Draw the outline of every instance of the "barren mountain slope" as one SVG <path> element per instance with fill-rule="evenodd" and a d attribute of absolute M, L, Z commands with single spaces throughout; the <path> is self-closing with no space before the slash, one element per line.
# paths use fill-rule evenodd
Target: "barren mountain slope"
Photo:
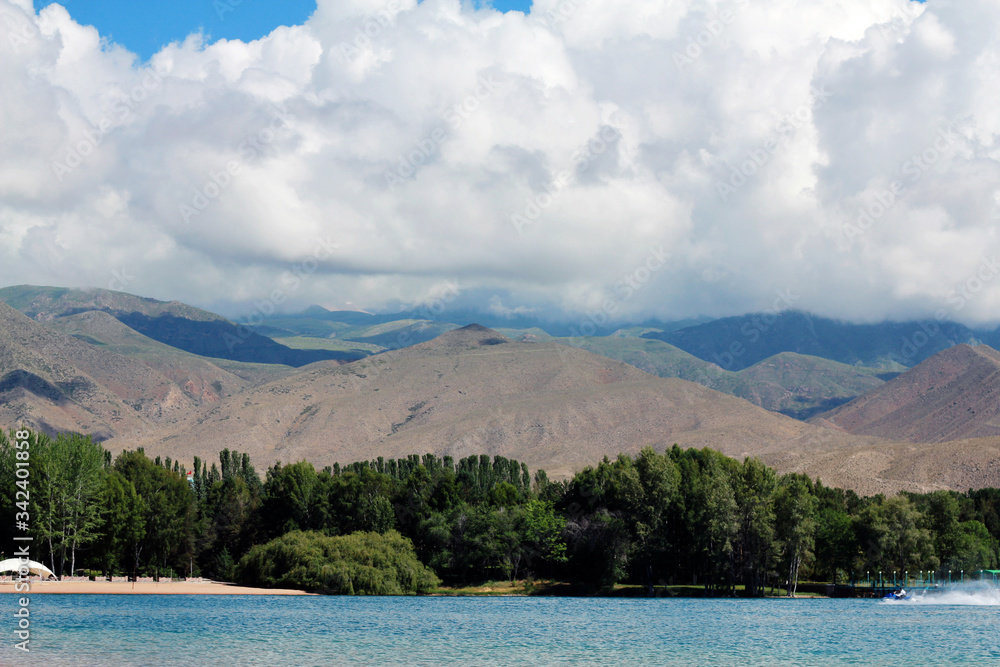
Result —
<path fill-rule="evenodd" d="M 845 364 L 791 352 L 784 352 L 768 358 L 738 372 L 724 370 L 716 364 L 705 361 L 660 340 L 619 336 L 562 339 L 557 341 L 630 364 L 659 377 L 678 377 L 745 399 L 763 408 L 800 419 L 805 419 L 844 403 L 884 383 L 885 371 Z"/>
<path fill-rule="evenodd" d="M 77 430 L 104 439 L 120 433 L 139 434 L 157 423 L 169 423 L 190 412 L 194 402 L 170 379 L 143 363 L 105 351 L 69 336 L 65 336 L 29 319 L 6 304 L 0 303 L 0 423 L 11 426 L 23 423 L 50 431 Z"/>
<path fill-rule="evenodd" d="M 848 403 L 817 418 L 851 433 L 883 437 L 914 442 L 934 442 L 1000 436 L 1000 353 L 986 346 L 958 345 L 939 353 L 880 387 Z"/>
<path fill-rule="evenodd" d="M 103 289 L 75 289 L 21 285 L 0 289 L 0 299 L 35 321 L 46 323 L 57 323 L 59 319 L 93 311 L 106 312 L 129 327 L 155 340 L 196 355 L 255 363 L 268 363 L 300 367 L 311 362 L 330 359 L 347 361 L 359 358 L 365 354 L 318 349 L 306 350 L 289 348 L 213 313 L 176 301 L 167 302 Z"/>
<path fill-rule="evenodd" d="M 198 404 L 215 402 L 221 397 L 241 393 L 244 389 L 288 376 L 295 371 L 290 367 L 273 364 L 252 364 L 227 360 L 212 359 L 195 355 L 154 340 L 130 328 L 108 313 L 97 311 L 89 311 L 75 315 L 57 318 L 42 324 L 50 328 L 96 346 L 103 350 L 128 357 L 148 365 L 173 381 Z"/>
<path fill-rule="evenodd" d="M 492 330 L 473 325 L 443 335 L 427 343 L 342 366 L 324 362 L 305 367 L 299 374 L 231 397 L 155 439 L 144 440 L 147 451 L 184 459 L 196 455 L 213 457 L 224 446 L 249 452 L 257 464 L 307 459 L 320 466 L 381 456 L 392 457 L 427 452 L 457 456 L 482 453 L 510 456 L 563 476 L 621 451 L 636 452 L 645 445 L 711 446 L 736 457 L 767 451 L 819 429 L 764 410 L 745 401 L 681 380 L 656 378 L 629 365 L 554 343 L 514 343 Z"/>
<path fill-rule="evenodd" d="M 200 392 L 214 380 L 238 387 L 240 378 L 198 357 L 165 349 L 100 312 L 60 318 L 60 325 L 81 338 L 61 335 L 0 304 L 0 422 L 7 426 L 25 423 L 50 430 L 78 430 L 106 440 L 112 450 L 145 446 L 150 455 L 164 454 L 189 462 L 195 454 L 212 460 L 224 446 L 249 452 L 260 469 L 274 462 L 306 459 L 318 465 L 429 452 L 441 455 L 502 454 L 562 477 L 621 451 L 633 453 L 645 445 L 711 447 L 737 458 L 756 454 L 781 472 L 802 471 L 835 485 L 870 493 L 1000 485 L 1000 437 L 931 444 L 903 443 L 807 424 L 760 409 L 743 400 L 682 380 L 656 378 L 629 365 L 554 343 L 513 343 L 494 331 L 472 325 L 425 343 L 342 366 L 330 361 L 282 372 L 291 374 L 258 387 L 246 378 L 241 394 L 217 396 L 214 402 Z M 944 385 L 989 386 L 989 363 L 998 353 L 980 347 L 958 352 L 937 367 Z M 177 385 L 185 373 L 200 374 L 202 384 L 186 389 L 203 403 L 199 405 Z"/>
<path fill-rule="evenodd" d="M 861 495 L 892 494 L 902 490 L 923 492 L 941 489 L 949 489 L 963 492 L 969 489 L 1000 486 L 1000 438 L 988 438 L 932 443 L 904 443 L 868 438 L 868 445 L 864 444 L 865 438 L 854 436 L 849 447 L 832 438 L 824 443 L 827 448 L 811 449 L 808 453 L 791 451 L 766 453 L 761 458 L 781 472 L 802 472 L 822 481 L 825 485 L 852 489 Z"/>

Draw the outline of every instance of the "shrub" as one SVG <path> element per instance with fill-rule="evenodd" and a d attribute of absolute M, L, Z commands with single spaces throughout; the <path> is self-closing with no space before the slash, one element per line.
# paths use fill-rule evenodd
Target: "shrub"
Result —
<path fill-rule="evenodd" d="M 241 559 L 237 568 L 237 579 L 245 584 L 266 587 L 294 588 L 333 594 L 401 595 L 427 592 L 441 582 L 432 571 L 417 560 L 411 542 L 395 531 L 380 534 L 372 532 L 357 532 L 349 535 L 330 537 L 317 532 L 292 531 L 263 545 L 256 545 Z"/>

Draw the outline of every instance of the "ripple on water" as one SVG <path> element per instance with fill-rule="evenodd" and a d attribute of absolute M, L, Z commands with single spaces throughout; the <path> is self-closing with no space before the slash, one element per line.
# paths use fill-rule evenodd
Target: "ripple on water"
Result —
<path fill-rule="evenodd" d="M 0 664 L 44 665 L 50 667 L 121 665 L 127 667 L 205 665 L 267 667 L 322 665 L 426 665 L 455 664 L 494 667 L 509 665 L 702 665 L 823 667 L 827 665 L 881 665 L 905 655 L 907 666 L 1000 664 L 996 640 L 1000 619 L 997 608 L 958 600 L 891 604 L 857 600 L 616 599 L 563 598 L 403 598 L 176 596 L 38 596 L 32 600 L 33 644 L 30 656 L 13 650 L 10 640 L 0 646 Z"/>

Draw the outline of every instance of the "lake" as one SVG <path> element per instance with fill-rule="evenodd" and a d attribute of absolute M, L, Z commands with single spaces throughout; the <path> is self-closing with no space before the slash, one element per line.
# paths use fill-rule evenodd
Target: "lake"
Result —
<path fill-rule="evenodd" d="M 188 596 L 36 595 L 31 602 L 33 636 L 30 655 L 13 649 L 15 595 L 0 595 L 3 645 L 0 649 L 0 665 L 93 666 L 221 665 L 225 666 L 394 665 L 719 665 L 921 665 L 1000 665 L 1000 594 L 951 594 L 934 602 L 885 602 L 869 600 L 808 600 L 539 598 Z"/>

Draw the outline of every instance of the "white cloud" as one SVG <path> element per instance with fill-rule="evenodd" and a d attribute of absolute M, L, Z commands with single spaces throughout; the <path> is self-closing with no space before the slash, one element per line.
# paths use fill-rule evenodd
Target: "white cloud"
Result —
<path fill-rule="evenodd" d="M 372 308 L 391 302 L 424 303 L 451 280 L 472 294 L 503 294 L 482 308 L 590 311 L 613 299 L 619 316 L 723 315 L 770 307 L 779 292 L 794 288 L 797 307 L 839 317 L 865 319 L 933 315 L 996 247 L 996 192 L 1000 191 L 998 96 L 1000 6 L 993 0 L 936 0 L 930 6 L 899 0 L 732 0 L 686 1 L 538 0 L 531 14 L 476 11 L 456 0 L 323 0 L 307 25 L 282 27 L 257 42 L 187 40 L 166 47 L 144 67 L 54 4 L 35 15 L 29 3 L 0 0 L 0 242 L 0 282 L 108 286 L 124 268 L 128 291 L 204 304 L 260 299 L 281 288 L 297 301 Z M 969 322 L 995 321 L 1000 285 L 988 283 L 949 317 Z M 671 256 L 640 288 L 625 293 L 619 285 L 662 246 Z M 316 260 L 317 246 L 337 244 Z"/>

